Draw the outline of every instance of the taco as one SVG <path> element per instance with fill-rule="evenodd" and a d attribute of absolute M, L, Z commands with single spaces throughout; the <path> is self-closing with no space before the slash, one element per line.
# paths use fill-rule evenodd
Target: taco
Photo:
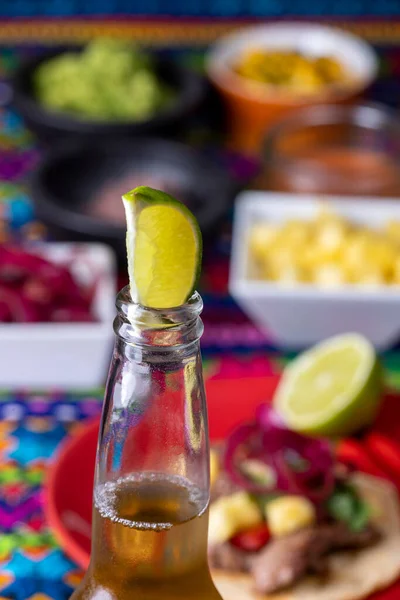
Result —
<path fill-rule="evenodd" d="M 262 428 L 259 423 L 245 425 L 232 435 L 225 448 L 213 452 L 214 472 L 210 510 L 209 560 L 214 580 L 223 598 L 229 600 L 360 600 L 394 582 L 400 576 L 400 522 L 397 490 L 388 482 L 365 474 L 350 472 L 336 463 L 328 441 L 308 438 L 286 430 L 278 424 L 269 409 L 264 409 Z"/>

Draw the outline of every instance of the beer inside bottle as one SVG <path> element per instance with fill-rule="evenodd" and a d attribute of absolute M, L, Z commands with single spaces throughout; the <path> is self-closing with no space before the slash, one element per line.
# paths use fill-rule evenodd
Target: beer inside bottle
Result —
<path fill-rule="evenodd" d="M 154 310 L 132 303 L 127 287 L 117 297 L 118 313 L 114 323 L 116 341 L 106 391 L 99 440 L 93 498 L 92 546 L 90 566 L 81 585 L 73 595 L 72 599 L 115 600 L 192 600 L 222 600 L 211 579 L 207 561 L 207 547 L 209 488 L 209 445 L 207 417 L 199 342 L 203 328 L 200 316 L 203 303 L 196 292 L 185 305 L 176 309 Z"/>

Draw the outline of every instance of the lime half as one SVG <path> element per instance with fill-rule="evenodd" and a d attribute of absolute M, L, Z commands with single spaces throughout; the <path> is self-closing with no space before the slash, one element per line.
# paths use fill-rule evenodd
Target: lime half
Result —
<path fill-rule="evenodd" d="M 343 436 L 358 430 L 372 422 L 378 410 L 382 394 L 382 380 L 380 367 L 373 347 L 368 340 L 357 334 L 346 334 L 329 339 L 298 356 L 285 370 L 274 397 L 274 407 L 291 429 L 310 434 L 333 436 Z"/>
<path fill-rule="evenodd" d="M 168 194 L 145 186 L 141 186 L 129 192 L 122 197 L 125 208 L 127 224 L 127 253 L 131 295 L 134 301 L 150 308 L 170 308 L 182 305 L 194 291 L 200 272 L 202 248 L 202 239 L 197 221 L 188 208 Z"/>

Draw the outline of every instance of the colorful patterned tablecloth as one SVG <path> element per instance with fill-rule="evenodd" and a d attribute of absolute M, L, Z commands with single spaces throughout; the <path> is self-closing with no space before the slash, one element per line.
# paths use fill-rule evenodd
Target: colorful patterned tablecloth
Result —
<path fill-rule="evenodd" d="M 58 394 L 43 396 L 16 394 L 12 396 L 4 396 L 0 402 L 0 547 L 0 599 L 31 600 L 60 600 L 68 598 L 81 575 L 57 545 L 44 520 L 42 500 L 42 486 L 48 463 L 59 443 L 73 426 L 80 420 L 100 410 L 99 398 L 81 398 Z"/>
<path fill-rule="evenodd" d="M 0 600 L 66 600 L 82 575 L 58 546 L 46 524 L 43 513 L 42 487 L 48 465 L 59 443 L 79 421 L 100 411 L 102 392 L 98 391 L 90 397 L 75 394 L 18 392 L 0 394 Z M 93 35 L 105 34 L 131 38 L 162 46 L 173 45 L 180 58 L 192 64 L 201 64 L 205 45 L 233 26 L 231 22 L 211 22 L 167 25 L 163 23 L 121 21 L 117 23 L 75 22 L 0 23 L 0 243 L 11 235 L 15 239 L 31 239 L 45 235 L 42 226 L 36 222 L 28 191 L 29 174 L 40 158 L 40 150 L 15 113 L 8 107 L 9 91 L 4 83 L 12 70 L 25 56 L 38 52 L 48 43 L 82 41 Z M 203 283 L 206 329 L 203 346 L 206 353 L 205 371 L 208 377 L 234 378 L 244 376 L 267 375 L 277 370 L 288 357 L 271 351 L 268 341 L 245 318 L 227 294 L 227 282 L 230 232 L 230 219 L 226 220 L 211 256 L 206 262 Z M 381 77 L 371 93 L 371 97 L 396 107 L 400 107 L 400 23 L 375 21 L 343 24 L 374 41 L 381 56 Z M 400 353 L 394 352 L 383 357 L 390 385 L 400 389 Z M 238 177 L 248 167 L 240 158 L 226 155 L 226 164 Z M 192 40 L 193 47 L 187 48 L 187 39 Z"/>

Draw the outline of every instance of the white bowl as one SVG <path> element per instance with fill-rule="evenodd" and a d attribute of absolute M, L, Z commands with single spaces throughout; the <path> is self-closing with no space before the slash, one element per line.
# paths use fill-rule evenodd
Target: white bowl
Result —
<path fill-rule="evenodd" d="M 321 207 L 321 198 L 311 196 L 249 191 L 240 194 L 236 202 L 229 287 L 231 295 L 248 315 L 273 341 L 276 345 L 290 349 L 299 349 L 339 333 L 357 332 L 366 336 L 380 350 L 390 347 L 400 339 L 400 286 L 384 286 L 370 287 L 351 284 L 332 289 L 322 288 L 312 284 L 296 284 L 290 288 L 274 282 L 250 280 L 247 275 L 250 262 L 248 239 L 252 224 L 262 222 L 283 222 L 290 218 L 311 219 Z M 324 201 L 337 213 L 353 222 L 377 229 L 390 219 L 400 220 L 400 200 L 324 197 Z"/>
<path fill-rule="evenodd" d="M 77 280 L 88 285 L 98 280 L 94 299 L 93 310 L 98 321 L 91 323 L 22 323 L 0 324 L 0 388 L 51 388 L 88 389 L 100 386 L 104 383 L 112 350 L 113 334 L 112 322 L 115 315 L 116 269 L 113 252 L 106 246 L 101 244 L 55 243 L 44 243 L 29 249 L 56 263 L 66 263 L 73 257 L 77 258 L 74 274 Z"/>
<path fill-rule="evenodd" d="M 355 81 L 354 87 L 344 90 L 343 95 L 354 94 L 354 88 L 364 89 L 375 79 L 378 71 L 378 62 L 377 55 L 369 44 L 353 34 L 338 28 L 315 23 L 295 22 L 285 22 L 249 26 L 229 34 L 219 39 L 212 48 L 207 58 L 207 70 L 212 79 L 223 83 L 225 87 L 235 94 L 245 97 L 255 97 L 260 100 L 274 96 L 274 91 L 263 85 L 243 85 L 243 78 L 232 70 L 232 66 L 236 59 L 245 51 L 251 48 L 274 50 L 295 50 L 307 56 L 313 57 L 324 56 L 333 56 L 354 75 Z M 280 102 L 294 103 L 297 98 L 286 94 L 282 95 L 278 89 L 276 93 Z M 298 103 L 304 103 L 304 98 L 298 97 Z"/>

